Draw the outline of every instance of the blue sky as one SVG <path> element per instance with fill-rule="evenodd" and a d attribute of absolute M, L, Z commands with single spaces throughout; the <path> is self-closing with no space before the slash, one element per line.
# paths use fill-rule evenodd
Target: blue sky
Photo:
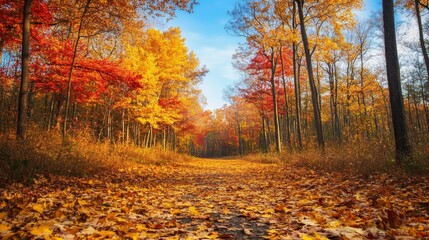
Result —
<path fill-rule="evenodd" d="M 182 34 L 186 41 L 188 48 L 196 53 L 202 65 L 206 65 L 209 71 L 200 87 L 207 100 L 207 104 L 204 108 L 212 110 L 221 107 L 227 103 L 223 96 L 223 90 L 228 86 L 232 84 L 239 79 L 239 75 L 232 66 L 231 59 L 239 42 L 244 42 L 243 38 L 228 35 L 224 29 L 225 24 L 230 20 L 227 12 L 233 10 L 236 0 L 200 0 L 198 5 L 196 5 L 193 13 L 179 12 L 175 18 L 165 25 L 165 28 L 172 26 L 176 26 L 182 28 Z M 365 0 L 364 10 L 356 13 L 361 18 L 367 17 L 372 10 L 381 8 L 381 0 L 377 1 Z"/>

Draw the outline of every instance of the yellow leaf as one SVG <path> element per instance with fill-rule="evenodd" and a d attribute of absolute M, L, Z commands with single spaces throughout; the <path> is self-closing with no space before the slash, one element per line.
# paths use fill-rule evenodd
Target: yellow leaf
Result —
<path fill-rule="evenodd" d="M 0 233 L 8 231 L 11 227 L 3 224 L 0 224 Z"/>
<path fill-rule="evenodd" d="M 179 211 L 181 210 L 176 209 L 170 209 L 170 214 L 175 215 L 181 212 Z"/>
<path fill-rule="evenodd" d="M 136 226 L 136 230 L 140 232 L 143 232 L 147 230 L 147 228 L 143 225 L 139 224 Z"/>
<path fill-rule="evenodd" d="M 314 236 L 315 237 L 313 237 L 303 234 L 301 237 L 302 240 L 327 240 L 329 239 L 325 237 L 320 235 L 317 233 L 315 233 Z"/>
<path fill-rule="evenodd" d="M 38 204 L 35 205 L 31 208 L 35 211 L 41 213 L 39 214 L 43 214 L 44 209 L 42 205 Z"/>
<path fill-rule="evenodd" d="M 301 239 L 304 240 L 314 240 L 314 238 L 304 234 L 304 235 L 301 236 Z"/>
<path fill-rule="evenodd" d="M 137 240 L 139 238 L 139 234 L 137 233 L 129 233 L 124 236 L 127 238 L 131 238 L 129 239 Z"/>
<path fill-rule="evenodd" d="M 192 206 L 189 207 L 189 212 L 195 216 L 199 216 L 200 214 L 198 210 L 196 210 L 196 208 Z"/>
<path fill-rule="evenodd" d="M 222 213 L 225 215 L 227 215 L 231 213 L 227 207 L 224 207 Z"/>
<path fill-rule="evenodd" d="M 313 237 L 317 240 L 329 240 L 329 239 L 325 237 L 320 235 L 317 233 L 315 233 L 315 237 Z"/>
<path fill-rule="evenodd" d="M 100 231 L 99 234 L 103 237 L 112 237 L 116 235 L 116 233 L 112 231 Z"/>
<path fill-rule="evenodd" d="M 327 222 L 327 226 L 330 228 L 336 228 L 340 226 L 342 224 L 338 221 L 332 221 L 328 223 Z"/>
<path fill-rule="evenodd" d="M 30 232 L 32 234 L 36 236 L 50 236 L 48 235 L 52 234 L 52 230 L 49 229 L 50 226 L 46 225 L 41 225 L 41 226 L 33 228 Z"/>

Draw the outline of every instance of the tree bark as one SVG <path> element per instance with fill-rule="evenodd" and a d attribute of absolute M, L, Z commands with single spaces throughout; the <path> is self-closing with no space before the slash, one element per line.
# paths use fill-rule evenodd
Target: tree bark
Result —
<path fill-rule="evenodd" d="M 422 51 L 422 53 L 424 60 L 426 68 L 426 70 L 428 78 L 429 78 L 429 58 L 427 50 L 425 45 L 425 41 L 423 32 L 423 28 L 422 23 L 420 10 L 419 5 L 419 0 L 415 0 L 415 6 L 416 16 L 418 24 L 419 36 L 419 40 Z"/>
<path fill-rule="evenodd" d="M 275 52 L 274 48 L 271 48 L 271 54 L 270 58 L 271 64 L 271 87 L 273 102 L 273 112 L 275 132 L 275 138 L 276 150 L 279 154 L 281 151 L 281 147 L 280 128 L 278 112 L 277 95 L 276 91 L 275 76 L 275 75 L 277 63 L 277 60 L 275 60 Z"/>
<path fill-rule="evenodd" d="M 383 0 L 383 12 L 384 34 L 386 64 L 389 93 L 395 142 L 396 158 L 398 164 L 403 164 L 411 154 L 411 148 L 406 123 L 403 99 L 400 78 L 400 72 L 396 41 L 396 35 L 394 17 L 394 5 L 393 0 Z"/>
<path fill-rule="evenodd" d="M 261 114 L 262 124 L 262 132 L 264 152 L 268 152 L 269 146 L 267 132 L 266 127 L 266 123 L 264 114 Z"/>
<path fill-rule="evenodd" d="M 90 4 L 91 0 L 87 0 L 86 4 L 85 6 L 81 17 L 77 34 L 77 38 L 74 46 L 74 50 L 72 60 L 70 67 L 68 78 L 67 89 L 66 99 L 65 114 L 62 132 L 63 137 L 65 137 L 67 133 L 67 126 L 69 107 L 70 103 L 71 87 L 73 72 L 74 67 L 77 54 L 77 52 L 79 41 L 81 37 L 81 32 L 84 18 Z"/>
<path fill-rule="evenodd" d="M 244 148 L 243 144 L 242 133 L 240 121 L 239 115 L 236 103 L 233 103 L 234 105 L 235 118 L 236 122 L 238 135 L 239 153 L 241 156 L 244 155 Z"/>
<path fill-rule="evenodd" d="M 294 41 L 292 44 L 292 51 L 293 57 L 292 55 L 293 66 L 294 88 L 295 97 L 296 117 L 296 127 L 298 143 L 298 149 L 302 149 L 302 138 L 301 131 L 302 133 L 301 126 L 301 99 L 300 94 L 301 96 L 300 87 L 300 82 L 299 80 L 300 76 L 299 72 L 297 68 L 297 45 Z M 294 31 L 297 27 L 296 20 L 296 3 L 297 2 L 293 1 L 293 7 L 292 26 Z"/>
<path fill-rule="evenodd" d="M 285 102 L 284 108 L 285 116 L 285 127 L 286 133 L 285 140 L 289 148 L 291 146 L 290 131 L 290 125 L 289 106 L 287 94 L 286 81 L 284 65 L 283 56 L 283 47 L 284 46 L 280 45 L 280 59 L 281 63 L 282 79 L 283 87 Z"/>
<path fill-rule="evenodd" d="M 27 115 L 27 107 L 28 89 L 29 73 L 30 51 L 30 40 L 31 12 L 31 8 L 32 0 L 25 0 L 24 3 L 23 13 L 22 38 L 21 77 L 20 89 L 19 94 L 18 110 L 17 133 L 17 138 L 21 139 L 25 139 L 26 135 Z"/>
<path fill-rule="evenodd" d="M 316 87 L 313 73 L 311 56 L 309 48 L 308 40 L 306 31 L 305 27 L 303 9 L 303 0 L 295 0 L 298 5 L 298 11 L 300 22 L 301 34 L 304 47 L 307 65 L 307 69 L 308 73 L 311 96 L 313 106 L 314 122 L 317 136 L 317 140 L 319 147 L 324 148 L 325 144 L 323 134 L 322 124 L 320 111 L 318 103 L 318 93 Z"/>

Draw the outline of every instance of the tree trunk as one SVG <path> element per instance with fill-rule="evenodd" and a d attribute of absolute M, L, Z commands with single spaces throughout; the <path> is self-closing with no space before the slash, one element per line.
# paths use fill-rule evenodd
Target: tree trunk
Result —
<path fill-rule="evenodd" d="M 262 114 L 261 113 L 262 123 L 262 128 L 263 142 L 264 152 L 268 152 L 269 146 L 267 133 L 266 126 L 265 116 Z"/>
<path fill-rule="evenodd" d="M 30 87 L 28 95 L 27 112 L 27 121 L 31 122 L 33 112 L 34 100 L 34 83 L 29 83 Z"/>
<path fill-rule="evenodd" d="M 297 66 L 296 60 L 297 48 L 296 43 L 293 43 L 293 65 L 295 93 L 296 116 L 296 123 L 298 143 L 298 149 L 302 149 L 303 145 L 302 144 L 302 139 L 301 118 L 301 101 L 300 80 L 300 70 Z M 295 2 L 294 5 L 295 7 Z"/>
<path fill-rule="evenodd" d="M 335 80 L 334 89 L 334 114 L 335 120 L 336 136 L 339 143 L 343 142 L 342 141 L 342 133 L 339 115 L 338 106 L 338 80 L 337 67 L 335 63 L 334 63 L 333 69 L 334 67 L 334 82 Z"/>
<path fill-rule="evenodd" d="M 301 118 L 301 99 L 300 78 L 300 67 L 297 66 L 297 43 L 294 41 L 292 44 L 292 52 L 293 69 L 294 85 L 296 116 L 296 127 L 298 143 L 298 149 L 301 150 L 303 146 L 302 145 L 302 139 Z M 293 1 L 292 18 L 292 23 L 293 30 L 294 32 L 297 28 L 296 17 L 296 3 L 297 2 Z"/>
<path fill-rule="evenodd" d="M 280 44 L 280 55 L 281 65 L 282 77 L 283 87 L 285 102 L 284 108 L 285 116 L 285 127 L 286 133 L 285 140 L 287 144 L 288 147 L 292 146 L 291 145 L 290 132 L 290 121 L 289 110 L 287 94 L 286 82 L 284 65 L 283 56 L 283 48 Z"/>
<path fill-rule="evenodd" d="M 412 94 L 414 109 L 415 109 L 416 119 L 417 127 L 419 130 L 423 130 L 422 129 L 420 121 L 420 116 L 417 97 L 416 98 L 416 93 L 414 90 Z"/>
<path fill-rule="evenodd" d="M 422 23 L 420 10 L 419 5 L 419 0 L 415 0 L 415 6 L 416 16 L 418 24 L 419 36 L 419 40 L 426 68 L 426 70 L 428 78 L 429 78 L 429 58 L 427 50 L 425 45 L 425 41 L 424 36 Z"/>
<path fill-rule="evenodd" d="M 121 119 L 121 140 L 119 140 L 123 143 L 121 144 L 125 144 L 125 108 L 122 108 Z"/>
<path fill-rule="evenodd" d="M 69 107 L 70 103 L 71 87 L 73 72 L 74 67 L 77 54 L 78 46 L 81 35 L 80 35 L 82 28 L 84 18 L 90 4 L 91 0 L 87 0 L 86 4 L 83 11 L 82 15 L 80 19 L 79 27 L 77 33 L 77 38 L 74 46 L 74 50 L 72 60 L 70 67 L 68 78 L 67 88 L 66 101 L 64 121 L 63 126 L 62 133 L 63 137 L 65 137 L 67 133 L 67 126 Z"/>
<path fill-rule="evenodd" d="M 238 135 L 239 153 L 241 156 L 244 155 L 244 148 L 243 144 L 242 133 L 240 121 L 238 110 L 236 104 L 234 104 L 235 119 L 236 121 Z"/>
<path fill-rule="evenodd" d="M 51 95 L 51 99 L 49 108 L 49 112 L 47 124 L 47 130 L 50 131 L 52 127 L 54 118 L 55 102 L 55 95 L 53 92 Z"/>
<path fill-rule="evenodd" d="M 32 0 L 25 0 L 24 3 L 23 13 L 22 38 L 22 50 L 21 75 L 21 79 L 19 95 L 18 111 L 17 132 L 17 138 L 21 139 L 25 139 L 26 135 L 27 111 L 27 105 L 29 73 L 30 51 L 30 36 L 31 14 L 31 8 Z"/>
<path fill-rule="evenodd" d="M 277 95 L 275 79 L 276 68 L 277 66 L 277 61 L 275 58 L 275 50 L 272 46 L 271 51 L 270 57 L 271 67 L 271 74 L 270 78 L 271 84 L 271 88 L 273 103 L 273 112 L 275 132 L 275 138 L 276 150 L 279 154 L 281 151 L 281 142 L 280 131 L 279 116 L 278 112 Z"/>
<path fill-rule="evenodd" d="M 320 110 L 318 106 L 318 94 L 315 83 L 314 78 L 312 66 L 312 62 L 309 48 L 307 35 L 305 27 L 303 9 L 303 0 L 295 0 L 298 5 L 298 9 L 302 39 L 304 47 L 307 65 L 307 69 L 309 77 L 309 82 L 313 107 L 314 121 L 316 130 L 318 146 L 324 148 L 325 144 L 323 134 Z"/>
<path fill-rule="evenodd" d="M 400 78 L 400 72 L 397 49 L 394 16 L 394 5 L 393 0 L 383 0 L 383 12 L 384 34 L 385 51 L 387 74 L 389 90 L 389 95 L 392 115 L 392 119 L 395 139 L 396 159 L 398 164 L 402 164 L 411 154 L 411 148 L 406 123 L 403 99 Z"/>
<path fill-rule="evenodd" d="M 424 87 L 424 83 L 423 79 L 421 79 L 420 86 L 421 84 L 420 89 L 422 98 L 423 106 L 425 114 L 426 122 L 427 131 L 429 134 L 429 113 L 428 108 L 426 102 L 426 97 Z"/>

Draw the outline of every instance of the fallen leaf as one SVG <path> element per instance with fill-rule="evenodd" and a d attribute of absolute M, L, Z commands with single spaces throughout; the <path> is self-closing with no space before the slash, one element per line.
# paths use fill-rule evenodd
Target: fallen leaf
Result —
<path fill-rule="evenodd" d="M 50 230 L 50 226 L 46 225 L 41 225 L 39 226 L 34 228 L 29 232 L 32 234 L 36 236 L 44 236 L 44 237 L 48 236 L 52 234 L 52 230 Z"/>
<path fill-rule="evenodd" d="M 248 229 L 244 228 L 243 230 L 244 234 L 249 236 L 254 234 L 252 232 L 250 229 Z"/>
<path fill-rule="evenodd" d="M 0 233 L 5 232 L 7 232 L 10 228 L 11 230 L 11 227 L 3 224 L 0 224 Z"/>
<path fill-rule="evenodd" d="M 189 209 L 188 209 L 191 214 L 195 216 L 199 216 L 200 214 L 198 210 L 196 210 L 196 208 L 192 206 L 190 206 Z"/>
<path fill-rule="evenodd" d="M 37 204 L 33 205 L 32 209 L 35 211 L 41 213 L 39 214 L 43 214 L 44 209 L 42 205 L 40 204 Z"/>

